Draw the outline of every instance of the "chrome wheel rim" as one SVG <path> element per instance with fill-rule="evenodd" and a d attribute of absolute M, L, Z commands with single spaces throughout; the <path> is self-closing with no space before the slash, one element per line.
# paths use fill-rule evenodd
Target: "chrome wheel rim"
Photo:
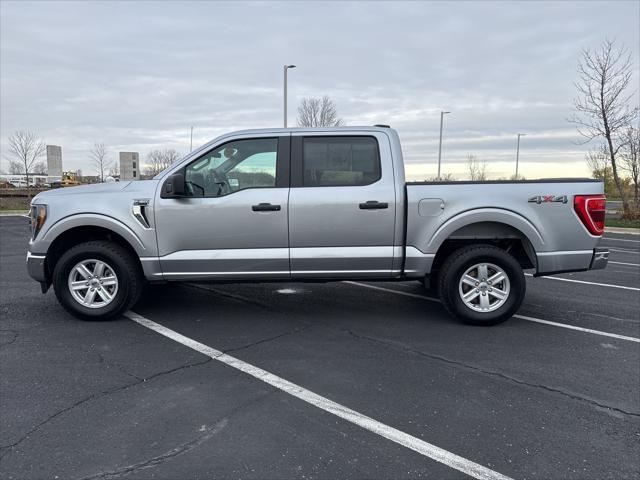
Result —
<path fill-rule="evenodd" d="M 467 269 L 461 277 L 459 283 L 459 295 L 465 305 L 472 310 L 485 313 L 493 311 L 499 308 L 505 303 L 509 296 L 510 290 L 510 284 L 509 279 L 505 271 L 501 268 L 494 264 L 488 263 L 478 263 Z"/>
<path fill-rule="evenodd" d="M 68 282 L 68 287 L 71 294 L 75 301 L 85 307 L 95 309 L 102 308 L 110 304 L 114 299 L 118 291 L 118 279 L 112 267 L 104 261 L 95 259 L 88 259 L 77 263 L 72 269 L 69 275 Z"/>

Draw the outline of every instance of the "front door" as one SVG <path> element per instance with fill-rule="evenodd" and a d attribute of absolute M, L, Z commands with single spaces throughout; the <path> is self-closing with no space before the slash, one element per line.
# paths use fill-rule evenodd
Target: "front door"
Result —
<path fill-rule="evenodd" d="M 396 198 L 392 160 L 387 136 L 375 132 L 359 135 L 350 132 L 328 136 L 321 133 L 302 132 L 292 135 L 292 151 L 291 162 L 292 182 L 289 201 L 290 253 L 292 278 L 333 278 L 388 277 L 393 275 L 392 266 L 396 249 L 394 245 L 396 204 Z"/>
<path fill-rule="evenodd" d="M 168 279 L 236 279 L 262 277 L 266 279 L 288 278 L 290 274 L 288 249 L 289 136 L 244 138 L 230 141 L 216 147 L 183 168 L 187 196 L 182 198 L 157 198 L 155 214 L 160 262 L 163 274 Z"/>

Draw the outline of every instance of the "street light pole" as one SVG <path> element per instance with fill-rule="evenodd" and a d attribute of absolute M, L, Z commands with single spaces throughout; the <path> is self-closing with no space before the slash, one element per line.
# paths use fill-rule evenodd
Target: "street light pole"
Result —
<path fill-rule="evenodd" d="M 295 68 L 297 67 L 294 65 L 284 65 L 284 96 L 283 94 L 284 100 L 284 128 L 287 128 L 287 75 L 288 69 Z"/>
<path fill-rule="evenodd" d="M 195 127 L 191 126 L 190 144 L 190 151 L 192 151 L 193 141 L 193 128 Z"/>
<path fill-rule="evenodd" d="M 452 113 L 448 111 L 441 111 L 440 114 L 440 130 L 439 141 L 438 162 L 438 169 L 437 178 L 439 181 L 441 174 L 441 160 L 442 144 L 443 122 L 443 118 L 445 114 Z"/>
<path fill-rule="evenodd" d="M 522 133 L 518 133 L 517 136 L 517 146 L 516 163 L 515 176 L 515 180 L 518 180 L 519 159 L 520 141 L 521 136 L 526 136 L 526 134 Z"/>

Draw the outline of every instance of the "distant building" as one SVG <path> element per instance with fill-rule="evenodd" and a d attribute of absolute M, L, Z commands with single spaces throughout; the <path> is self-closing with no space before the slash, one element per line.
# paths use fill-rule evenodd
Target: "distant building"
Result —
<path fill-rule="evenodd" d="M 138 152 L 119 152 L 120 174 L 120 181 L 135 180 L 140 180 L 139 167 L 139 156 Z"/>
<path fill-rule="evenodd" d="M 61 146 L 51 145 L 46 145 L 47 169 L 47 182 L 49 183 L 59 181 L 61 180 L 63 171 L 62 168 L 62 155 Z"/>

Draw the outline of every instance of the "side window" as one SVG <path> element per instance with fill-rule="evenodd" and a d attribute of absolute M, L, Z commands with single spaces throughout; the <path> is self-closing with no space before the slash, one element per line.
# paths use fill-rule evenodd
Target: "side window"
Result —
<path fill-rule="evenodd" d="M 230 194 L 243 189 L 272 187 L 276 187 L 276 170 L 278 143 L 278 138 L 262 138 L 256 139 L 236 140 L 225 144 L 208 153 L 204 156 L 188 165 L 185 170 L 186 190 L 190 196 L 202 197 L 216 197 Z"/>
<path fill-rule="evenodd" d="M 338 137 L 304 137 L 303 142 L 303 186 L 359 186 L 371 184 L 380 179 L 381 173 L 378 142 L 374 137 L 366 136 L 340 136 Z"/>

